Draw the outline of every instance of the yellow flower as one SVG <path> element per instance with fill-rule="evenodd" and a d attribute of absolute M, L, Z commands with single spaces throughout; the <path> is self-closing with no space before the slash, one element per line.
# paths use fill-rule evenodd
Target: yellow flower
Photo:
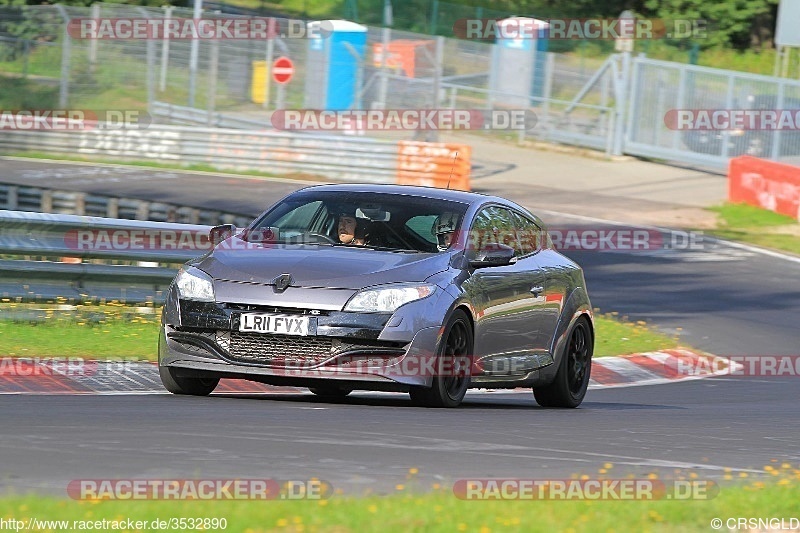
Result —
<path fill-rule="evenodd" d="M 286 518 L 282 518 L 278 520 L 276 524 L 279 527 L 286 527 L 288 524 L 288 520 L 284 519 Z"/>
<path fill-rule="evenodd" d="M 397 484 L 395 487 L 395 488 L 397 491 L 401 491 L 405 489 L 405 486 L 402 484 Z"/>
<path fill-rule="evenodd" d="M 418 468 L 414 467 L 413 467 L 409 469 L 409 474 L 414 475 L 415 475 L 419 472 Z"/>
<path fill-rule="evenodd" d="M 377 512 L 377 506 L 373 504 L 368 507 L 368 511 L 373 514 Z"/>

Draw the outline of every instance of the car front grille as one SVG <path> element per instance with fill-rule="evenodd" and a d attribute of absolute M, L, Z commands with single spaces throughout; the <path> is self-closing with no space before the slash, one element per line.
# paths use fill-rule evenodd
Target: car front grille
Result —
<path fill-rule="evenodd" d="M 319 364 L 332 356 L 332 340 L 326 337 L 304 336 L 273 335 L 257 333 L 218 331 L 216 337 L 217 345 L 225 351 L 231 360 L 238 362 L 271 366 L 299 366 L 303 367 Z"/>

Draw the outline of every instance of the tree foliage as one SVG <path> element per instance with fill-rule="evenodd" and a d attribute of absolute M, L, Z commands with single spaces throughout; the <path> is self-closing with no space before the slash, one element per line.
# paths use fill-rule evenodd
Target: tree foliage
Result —
<path fill-rule="evenodd" d="M 707 21 L 709 29 L 707 36 L 694 39 L 701 46 L 723 45 L 738 49 L 759 48 L 772 44 L 779 0 L 446 0 L 392 0 L 394 17 L 393 28 L 424 33 L 436 28 L 441 34 L 454 19 L 480 16 L 489 17 L 513 15 L 534 16 L 538 18 L 560 17 L 581 18 L 601 17 L 606 18 L 618 17 L 624 10 L 630 10 L 642 17 L 672 20 L 699 19 Z M 343 16 L 346 7 L 357 10 L 359 22 L 376 25 L 383 24 L 383 0 L 330 0 L 331 16 Z M 57 0 L 0 0 L 0 6 L 24 6 L 56 3 Z M 169 2 L 161 0 L 127 0 L 123 4 L 159 6 Z M 299 0 L 270 0 L 270 4 L 279 8 L 284 4 L 296 7 Z M 91 5 L 96 0 L 61 0 L 64 5 Z M 192 0 L 172 0 L 172 5 L 187 6 L 192 4 Z M 249 3 L 245 0 L 223 0 L 230 4 Z"/>

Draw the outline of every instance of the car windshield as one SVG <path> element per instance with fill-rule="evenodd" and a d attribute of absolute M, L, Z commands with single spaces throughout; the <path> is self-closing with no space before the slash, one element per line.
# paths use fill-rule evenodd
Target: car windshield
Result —
<path fill-rule="evenodd" d="M 258 219 L 245 230 L 241 237 L 250 242 L 268 242 L 276 244 L 307 244 L 337 246 L 356 246 L 366 249 L 376 249 L 400 252 L 433 253 L 446 250 L 450 242 L 449 238 L 443 246 L 442 232 L 453 234 L 457 231 L 467 207 L 466 203 L 398 194 L 333 191 L 323 192 L 306 191 L 293 194 Z"/>

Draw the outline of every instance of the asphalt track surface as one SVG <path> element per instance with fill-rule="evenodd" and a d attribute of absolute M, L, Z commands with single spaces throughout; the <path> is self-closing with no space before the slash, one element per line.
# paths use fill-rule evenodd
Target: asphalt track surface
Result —
<path fill-rule="evenodd" d="M 677 469 L 693 469 L 701 478 L 718 479 L 726 468 L 757 471 L 773 459 L 800 463 L 799 415 L 800 377 L 716 378 L 665 385 L 592 390 L 578 411 L 540 409 L 528 394 L 468 394 L 463 408 L 455 410 L 424 410 L 411 407 L 406 395 L 360 393 L 339 404 L 324 403 L 307 395 L 223 396 L 196 398 L 165 396 L 2 396 L 0 488 L 62 492 L 70 479 L 110 477 L 270 477 L 280 479 L 322 478 L 351 493 L 391 490 L 396 483 L 407 483 L 408 468 L 419 468 L 418 485 L 421 489 L 467 477 L 567 477 L 575 473 L 595 474 L 604 463 L 614 463 L 614 473 L 643 475 L 657 471 L 669 476 Z M 697 250 L 656 250 L 645 253 L 569 252 L 584 268 L 594 305 L 681 335 L 689 345 L 719 355 L 797 355 L 800 351 L 797 317 L 800 310 L 800 263 L 710 241 Z M 4 160 L 0 181 L 147 199 L 254 214 L 301 184 L 164 171 L 128 170 Z M 524 194 L 503 194 L 533 209 L 544 191 L 526 190 Z M 598 228 L 599 222 L 566 218 L 553 213 L 543 216 L 550 224 L 575 224 Z"/>
<path fill-rule="evenodd" d="M 63 496 L 69 480 L 120 478 L 222 478 L 323 479 L 346 493 L 393 492 L 397 483 L 427 491 L 435 482 L 444 487 L 459 479 L 498 477 L 564 479 L 575 473 L 594 476 L 606 462 L 614 465 L 608 476 L 660 474 L 663 478 L 695 471 L 699 479 L 720 480 L 728 467 L 735 477 L 741 470 L 754 475 L 773 460 L 800 462 L 799 414 L 796 379 L 712 378 L 672 384 L 591 391 L 578 410 L 539 409 L 530 394 L 468 394 L 462 408 L 445 410 L 413 408 L 406 394 L 360 393 L 339 404 L 326 403 L 308 395 L 246 395 L 199 398 L 167 395 L 125 396 L 4 396 L 1 441 L 0 491 L 7 487 L 17 492 L 40 491 Z M 410 467 L 419 469 L 412 482 L 407 477 Z"/>

